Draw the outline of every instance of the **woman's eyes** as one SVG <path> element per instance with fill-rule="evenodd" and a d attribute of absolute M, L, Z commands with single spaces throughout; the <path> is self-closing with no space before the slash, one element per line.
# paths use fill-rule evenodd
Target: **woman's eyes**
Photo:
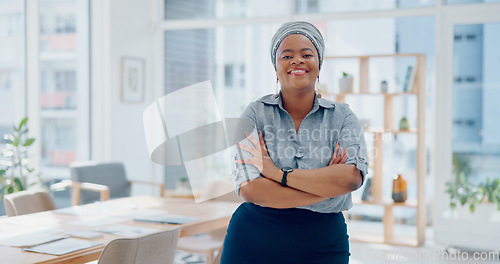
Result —
<path fill-rule="evenodd" d="M 314 56 L 310 54 L 306 54 L 302 56 L 305 58 L 313 57 Z M 284 56 L 281 58 L 286 59 L 290 59 L 293 57 L 291 56 Z"/>

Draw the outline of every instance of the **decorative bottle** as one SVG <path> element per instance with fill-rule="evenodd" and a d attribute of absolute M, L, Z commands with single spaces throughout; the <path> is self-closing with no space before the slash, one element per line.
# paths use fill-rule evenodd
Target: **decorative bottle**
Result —
<path fill-rule="evenodd" d="M 393 181 L 393 188 L 392 197 L 395 203 L 396 202 L 405 202 L 407 199 L 407 183 L 405 179 L 403 179 L 401 174 L 398 174 L 397 179 L 396 177 Z"/>

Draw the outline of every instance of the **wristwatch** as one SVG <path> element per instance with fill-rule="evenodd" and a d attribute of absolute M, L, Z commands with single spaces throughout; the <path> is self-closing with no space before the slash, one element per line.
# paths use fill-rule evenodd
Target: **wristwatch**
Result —
<path fill-rule="evenodd" d="M 288 187 L 287 182 L 287 174 L 291 173 L 293 170 L 293 168 L 289 167 L 285 167 L 281 169 L 283 172 L 283 176 L 281 181 L 281 185 L 284 187 Z"/>

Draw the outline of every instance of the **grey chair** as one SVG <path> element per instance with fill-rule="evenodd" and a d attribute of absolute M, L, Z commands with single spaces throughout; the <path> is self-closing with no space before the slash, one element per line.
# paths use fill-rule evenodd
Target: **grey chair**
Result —
<path fill-rule="evenodd" d="M 180 229 L 178 226 L 173 229 L 135 238 L 121 238 L 113 240 L 105 247 L 98 261 L 86 263 L 109 264 L 173 264 L 180 233 Z"/>
<path fill-rule="evenodd" d="M 125 167 L 122 163 L 118 162 L 100 163 L 93 161 L 89 161 L 85 162 L 75 162 L 70 164 L 71 180 L 73 183 L 78 182 L 94 183 L 98 184 L 108 186 L 110 190 L 110 199 L 116 198 L 127 197 L 131 195 L 131 187 L 132 183 L 138 183 L 154 185 L 160 188 L 160 196 L 164 196 L 164 184 L 151 182 L 139 181 L 135 180 L 131 181 L 127 179 Z M 75 195 L 73 197 L 73 203 L 84 204 L 97 201 L 99 198 L 98 194 L 86 191 L 79 192 L 79 197 Z"/>

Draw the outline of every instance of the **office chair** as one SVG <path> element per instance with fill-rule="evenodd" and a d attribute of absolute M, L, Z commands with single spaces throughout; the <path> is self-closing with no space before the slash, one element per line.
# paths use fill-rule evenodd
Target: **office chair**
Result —
<path fill-rule="evenodd" d="M 40 189 L 32 189 L 13 193 L 4 196 L 4 204 L 6 211 L 8 217 L 58 209 L 57 208 L 50 194 L 43 189 L 39 188 Z M 51 186 L 51 189 L 58 189 L 62 186 L 74 188 L 74 192 L 79 192 L 79 190 L 83 190 L 96 191 L 101 193 L 101 201 L 107 200 L 109 197 L 109 187 L 95 184 L 84 183 L 70 184 L 72 183 L 60 182 L 62 183 L 57 183 Z"/>
<path fill-rule="evenodd" d="M 224 239 L 226 234 L 227 228 L 223 228 L 209 232 L 204 236 L 190 236 L 179 239 L 178 249 L 182 251 L 193 253 L 202 254 L 206 256 L 206 264 L 213 264 L 217 263 L 217 259 L 220 263 L 220 256 L 214 257 L 214 253 L 221 250 Z M 231 183 L 220 181 L 215 181 L 208 184 L 207 191 L 202 195 L 210 197 L 216 197 L 212 200 L 231 202 L 240 203 L 244 200 L 236 194 L 233 186 Z M 223 193 L 223 195 L 217 195 Z"/>
<path fill-rule="evenodd" d="M 70 164 L 71 180 L 73 183 L 84 182 L 93 183 L 108 186 L 110 190 L 110 198 L 118 198 L 130 196 L 132 183 L 138 183 L 154 185 L 159 187 L 160 191 L 160 196 L 164 196 L 164 184 L 151 182 L 137 181 L 138 180 L 131 181 L 127 179 L 126 171 L 122 162 L 99 163 L 94 161 L 88 161 L 86 162 L 75 162 Z M 73 195 L 73 204 L 84 204 L 94 202 L 98 200 L 98 197 L 96 193 L 81 191 Z"/>
<path fill-rule="evenodd" d="M 178 226 L 173 229 L 135 238 L 121 238 L 113 240 L 106 246 L 98 260 L 86 264 L 169 264 L 173 264 L 180 233 L 180 229 Z"/>
<path fill-rule="evenodd" d="M 37 189 L 33 190 L 29 190 L 17 192 L 10 194 L 4 196 L 4 204 L 6 212 L 8 217 L 27 214 L 51 210 L 55 210 L 56 206 L 52 198 L 49 193 L 42 189 Z"/>

